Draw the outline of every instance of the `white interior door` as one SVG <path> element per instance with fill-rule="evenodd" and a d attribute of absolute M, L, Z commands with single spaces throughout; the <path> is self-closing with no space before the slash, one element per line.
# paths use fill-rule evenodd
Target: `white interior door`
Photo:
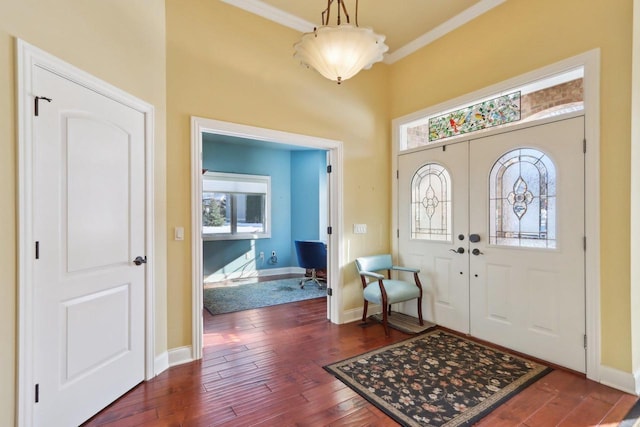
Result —
<path fill-rule="evenodd" d="M 423 314 L 425 318 L 438 324 L 465 333 L 469 331 L 468 259 L 466 238 L 468 231 L 468 144 L 464 142 L 399 156 L 399 193 L 399 262 L 404 265 L 420 268 L 423 287 Z M 406 303 L 401 306 L 401 312 L 417 316 L 417 310 L 414 303 Z"/>
<path fill-rule="evenodd" d="M 423 308 L 437 324 L 582 372 L 586 371 L 584 340 L 585 331 L 584 176 L 584 117 L 578 117 L 448 145 L 399 155 L 399 257 L 401 263 L 420 267 L 426 293 Z M 408 305 L 400 307 L 401 312 L 416 315 Z"/>
<path fill-rule="evenodd" d="M 33 93 L 52 100 L 39 99 L 39 115 L 33 118 L 34 212 L 33 235 L 37 243 L 33 264 L 34 296 L 34 378 L 38 391 L 34 411 L 35 425 L 66 426 L 78 425 L 144 379 L 145 264 L 138 266 L 132 262 L 137 255 L 145 256 L 145 183 L 144 118 L 142 113 L 37 66 L 33 73 Z"/>
<path fill-rule="evenodd" d="M 585 332 L 584 171 L 583 141 L 584 137 L 584 118 L 578 117 L 474 140 L 470 145 L 470 175 L 476 177 L 470 184 L 470 232 L 478 234 L 481 240 L 471 245 L 470 265 L 471 335 L 559 364 L 584 373 L 586 369 L 584 339 Z"/>

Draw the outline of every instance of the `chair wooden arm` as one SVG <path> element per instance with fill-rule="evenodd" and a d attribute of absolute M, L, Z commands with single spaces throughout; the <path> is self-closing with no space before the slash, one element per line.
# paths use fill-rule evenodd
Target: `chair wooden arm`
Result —
<path fill-rule="evenodd" d="M 410 272 L 415 273 L 419 273 L 420 271 L 420 269 L 406 267 L 398 266 L 392 266 L 391 269 L 393 270 Z"/>
<path fill-rule="evenodd" d="M 378 280 L 383 279 L 384 279 L 384 275 L 379 274 L 374 272 L 366 271 L 361 271 L 358 273 L 362 276 L 366 276 L 371 277 Z"/>

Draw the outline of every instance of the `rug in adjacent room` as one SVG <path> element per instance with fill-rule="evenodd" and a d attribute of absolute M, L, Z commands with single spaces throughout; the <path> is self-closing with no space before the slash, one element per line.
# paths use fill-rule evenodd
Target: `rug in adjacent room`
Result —
<path fill-rule="evenodd" d="M 299 288 L 300 278 L 286 279 L 267 281 L 231 286 L 208 288 L 204 289 L 204 307 L 213 315 L 246 310 L 276 305 L 315 298 L 326 297 L 327 291 L 311 283 L 307 283 L 304 288 Z"/>
<path fill-rule="evenodd" d="M 451 426 L 470 425 L 485 416 L 498 406 L 549 372 L 550 368 L 526 359 L 500 351 L 440 330 L 434 330 L 398 343 L 375 350 L 325 367 L 331 373 L 399 423 L 405 426 Z"/>

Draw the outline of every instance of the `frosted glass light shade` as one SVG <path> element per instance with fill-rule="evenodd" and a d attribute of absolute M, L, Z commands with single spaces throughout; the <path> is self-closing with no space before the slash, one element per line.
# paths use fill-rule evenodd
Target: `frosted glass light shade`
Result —
<path fill-rule="evenodd" d="M 300 60 L 302 64 L 313 68 L 326 78 L 340 83 L 352 77 L 363 69 L 369 69 L 373 64 L 382 60 L 384 53 L 388 50 L 388 46 L 384 43 L 385 37 L 374 33 L 372 29 L 358 27 L 348 24 L 332 26 L 323 26 L 310 33 L 305 33 L 300 41 L 294 45 L 295 50 L 294 58 Z"/>

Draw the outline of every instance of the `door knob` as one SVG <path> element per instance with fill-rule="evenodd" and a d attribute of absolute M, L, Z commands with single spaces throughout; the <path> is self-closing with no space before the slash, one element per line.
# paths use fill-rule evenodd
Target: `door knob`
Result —
<path fill-rule="evenodd" d="M 460 247 L 456 249 L 450 249 L 450 251 L 460 254 L 464 254 L 465 253 L 465 249 L 462 247 Z"/>
<path fill-rule="evenodd" d="M 476 256 L 481 255 L 479 254 L 483 254 L 483 252 L 481 252 L 478 248 L 474 248 L 472 251 L 472 254 Z"/>
<path fill-rule="evenodd" d="M 479 234 L 470 234 L 469 237 L 470 242 L 475 243 L 481 242 L 480 241 L 481 239 Z"/>
<path fill-rule="evenodd" d="M 140 266 L 138 265 L 146 264 L 147 262 L 147 258 L 146 256 L 142 257 L 143 256 L 137 256 L 133 261 L 135 265 Z"/>

